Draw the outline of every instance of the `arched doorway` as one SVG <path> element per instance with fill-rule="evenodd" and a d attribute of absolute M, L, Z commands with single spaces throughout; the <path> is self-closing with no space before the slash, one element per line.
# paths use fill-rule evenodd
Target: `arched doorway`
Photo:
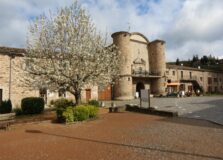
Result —
<path fill-rule="evenodd" d="M 140 90 L 141 91 L 143 89 L 145 89 L 145 87 L 143 83 L 142 82 L 138 82 L 136 85 L 136 93 L 137 91 L 140 98 L 141 96 Z"/>

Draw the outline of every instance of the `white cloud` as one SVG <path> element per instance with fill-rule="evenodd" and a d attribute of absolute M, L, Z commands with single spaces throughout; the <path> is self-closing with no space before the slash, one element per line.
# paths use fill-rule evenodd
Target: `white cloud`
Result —
<path fill-rule="evenodd" d="M 222 8 L 223 4 L 223 0 L 79 0 L 82 5 L 87 8 L 93 20 L 98 28 L 103 32 L 107 31 L 110 34 L 117 31 L 124 30 L 128 30 L 130 25 L 130 32 L 140 32 L 146 36 L 151 41 L 155 39 L 164 39 L 167 43 L 167 49 L 166 54 L 169 61 L 173 61 L 178 57 L 181 59 L 188 59 L 194 54 L 202 55 L 205 54 L 212 54 L 216 56 L 223 57 L 223 48 L 222 44 L 223 40 L 223 18 L 223 12 Z M 0 46 L 25 47 L 27 28 L 29 20 L 45 12 L 46 13 L 49 9 L 54 10 L 59 7 L 71 4 L 74 0 L 21 0 L 17 1 L 13 0 L 0 0 L 0 36 Z"/>
<path fill-rule="evenodd" d="M 183 4 L 181 11 L 180 9 L 178 16 L 174 19 L 173 24 L 169 31 L 167 31 L 162 35 L 167 41 L 168 48 L 167 52 L 169 57 L 167 58 L 170 60 L 174 60 L 177 54 L 181 59 L 191 58 L 193 54 L 203 55 L 206 54 L 212 54 L 216 56 L 223 56 L 223 47 L 221 47 L 223 40 L 223 29 L 222 31 L 223 25 L 223 18 L 222 20 L 223 12 L 222 8 L 223 4 L 223 1 L 219 0 L 211 0 L 213 1 L 205 0 L 198 0 L 194 1 L 188 0 Z"/>

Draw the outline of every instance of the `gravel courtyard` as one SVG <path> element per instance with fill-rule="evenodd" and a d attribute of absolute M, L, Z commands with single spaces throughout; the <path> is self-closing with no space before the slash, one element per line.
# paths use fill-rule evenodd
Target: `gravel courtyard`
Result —
<path fill-rule="evenodd" d="M 200 160 L 223 159 L 223 127 L 206 121 L 183 118 L 168 118 L 143 114 L 126 112 L 122 113 L 104 113 L 97 120 L 68 125 L 54 124 L 49 121 L 33 124 L 18 124 L 12 127 L 10 131 L 0 131 L 0 160 L 46 160 L 72 160 L 76 159 L 83 160 L 125 160 L 150 159 L 155 160 L 159 159 L 164 160 L 168 159 L 173 160 L 178 160 L 182 159 L 187 160 L 196 159 Z"/>

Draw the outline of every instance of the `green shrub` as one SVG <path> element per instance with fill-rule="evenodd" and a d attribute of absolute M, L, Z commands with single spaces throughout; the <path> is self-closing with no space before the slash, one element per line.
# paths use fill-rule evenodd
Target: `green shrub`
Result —
<path fill-rule="evenodd" d="M 2 114 L 6 113 L 10 113 L 12 110 L 12 105 L 11 100 L 5 100 L 7 101 L 2 101 L 1 105 L 0 106 L 0 113 Z"/>
<path fill-rule="evenodd" d="M 85 120 L 89 118 L 89 111 L 87 107 L 83 105 L 78 105 L 80 106 L 76 106 L 74 109 L 74 120 L 77 121 L 81 121 Z"/>
<path fill-rule="evenodd" d="M 44 99 L 39 97 L 26 97 L 28 98 L 23 98 L 21 102 L 22 113 L 23 112 L 25 114 L 37 114 L 41 113 L 44 109 Z"/>
<path fill-rule="evenodd" d="M 22 109 L 20 108 L 14 108 L 13 111 L 16 115 L 16 116 L 23 115 Z"/>
<path fill-rule="evenodd" d="M 53 100 L 51 100 L 50 103 L 50 105 L 54 105 L 55 101 Z"/>
<path fill-rule="evenodd" d="M 91 105 L 88 105 L 86 106 L 89 112 L 89 118 L 96 118 L 98 116 L 99 108 L 95 106 Z"/>
<path fill-rule="evenodd" d="M 68 107 L 63 111 L 61 119 L 62 121 L 67 123 L 74 122 L 74 108 L 72 107 Z"/>
<path fill-rule="evenodd" d="M 64 99 L 66 98 L 60 98 L 62 99 L 58 99 L 52 102 L 55 108 L 58 109 L 60 108 L 65 109 L 70 106 L 74 106 L 74 104 L 72 100 Z"/>
<path fill-rule="evenodd" d="M 71 106 L 74 106 L 74 102 L 73 104 L 72 100 L 64 99 L 66 98 L 60 98 L 62 99 L 58 99 L 54 101 L 53 102 L 54 108 L 56 109 L 57 121 L 62 123 L 67 121 L 65 120 L 67 119 L 64 119 L 63 113 L 67 110 L 65 109 Z"/>
<path fill-rule="evenodd" d="M 80 121 L 87 120 L 89 118 L 94 118 L 98 116 L 99 108 L 95 106 L 91 105 L 79 105 L 75 107 L 69 106 L 65 108 L 60 107 L 56 109 L 57 117 L 58 122 L 65 123 L 63 122 L 68 123 L 76 121 Z"/>
<path fill-rule="evenodd" d="M 95 100 L 91 100 L 87 103 L 90 105 L 92 105 L 98 107 L 100 106 L 99 101 Z"/>

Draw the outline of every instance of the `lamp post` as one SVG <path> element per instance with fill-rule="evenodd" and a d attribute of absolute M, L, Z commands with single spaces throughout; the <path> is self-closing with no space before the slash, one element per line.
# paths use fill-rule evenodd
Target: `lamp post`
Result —
<path fill-rule="evenodd" d="M 8 95 L 9 99 L 11 99 L 11 88 L 12 74 L 12 59 L 16 58 L 15 57 L 13 53 L 10 53 L 9 58 L 10 62 L 9 60 L 9 97 Z"/>

